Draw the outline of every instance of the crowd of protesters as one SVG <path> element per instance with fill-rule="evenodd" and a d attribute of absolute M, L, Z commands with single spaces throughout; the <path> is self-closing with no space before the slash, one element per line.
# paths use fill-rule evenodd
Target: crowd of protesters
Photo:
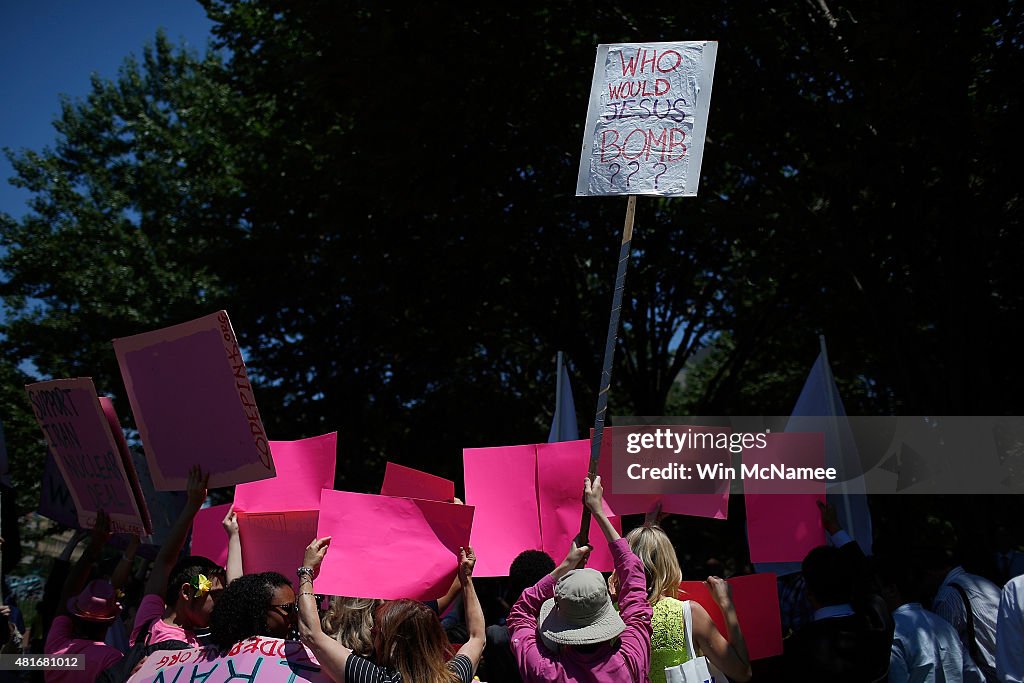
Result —
<path fill-rule="evenodd" d="M 146 659 L 158 651 L 205 647 L 224 652 L 254 636 L 297 640 L 314 656 L 324 674 L 336 682 L 399 681 L 426 683 L 484 681 L 678 681 L 666 673 L 699 656 L 730 681 L 916 681 L 1024 682 L 1024 555 L 1007 539 L 996 558 L 1003 585 L 964 570 L 947 552 L 914 550 L 870 557 L 840 527 L 833 507 L 821 504 L 821 519 L 831 542 L 808 553 L 798 574 L 779 577 L 780 600 L 805 605 L 807 618 L 788 621 L 783 655 L 751 662 L 727 581 L 711 575 L 706 583 L 726 625 L 721 632 L 703 606 L 679 593 L 683 576 L 675 546 L 653 518 L 621 537 L 603 511 L 601 478 L 583 481 L 582 500 L 601 529 L 615 567 L 609 576 L 585 567 L 593 545 L 571 546 L 560 563 L 538 550 L 525 550 L 515 560 L 487 615 L 472 576 L 476 559 L 472 548 L 461 548 L 456 578 L 446 596 L 430 602 L 339 595 L 326 600 L 315 589 L 320 564 L 328 552 L 345 552 L 343 539 L 313 538 L 294 577 L 274 573 L 243 574 L 238 524 L 232 512 L 222 522 L 229 541 L 227 566 L 182 553 L 195 515 L 206 500 L 208 476 L 192 468 L 184 510 L 151 563 L 136 557 L 138 539 L 125 549 L 116 565 L 103 559 L 110 540 L 109 521 L 102 513 L 92 531 L 75 533 L 48 576 L 34 629 L 27 629 L 10 595 L 0 611 L 9 635 L 2 653 L 81 654 L 84 670 L 0 671 L 0 681 L 44 680 L 48 682 L 127 681 Z M 73 551 L 89 539 L 74 565 Z"/>

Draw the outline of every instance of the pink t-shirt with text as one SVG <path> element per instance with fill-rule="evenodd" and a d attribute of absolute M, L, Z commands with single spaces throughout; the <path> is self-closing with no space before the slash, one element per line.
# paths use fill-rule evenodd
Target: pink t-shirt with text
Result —
<path fill-rule="evenodd" d="M 194 632 L 172 624 L 165 623 L 162 619 L 166 607 L 162 597 L 156 594 L 147 594 L 142 600 L 136 614 L 130 641 L 133 646 L 140 635 L 141 628 L 148 622 L 152 621 L 149 631 L 149 644 L 170 640 L 177 640 L 186 642 L 191 647 L 202 647 L 201 643 L 197 640 Z"/>

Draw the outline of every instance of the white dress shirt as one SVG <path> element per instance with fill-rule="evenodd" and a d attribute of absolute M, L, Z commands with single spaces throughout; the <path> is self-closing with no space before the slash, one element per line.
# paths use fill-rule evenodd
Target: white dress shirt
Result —
<path fill-rule="evenodd" d="M 998 637 L 996 659 L 996 664 L 999 680 L 1009 683 L 1024 683 L 1024 574 L 1007 582 L 1003 589 L 998 616 Z"/>
<path fill-rule="evenodd" d="M 965 651 L 970 652 L 967 633 L 967 617 L 965 607 L 959 593 L 951 584 L 955 583 L 963 588 L 970 602 L 974 619 L 975 638 L 978 650 L 978 656 L 975 661 L 985 676 L 985 680 L 993 683 L 997 682 L 995 661 L 996 645 L 996 630 L 1001 591 L 994 583 L 981 577 L 965 572 L 959 565 L 947 574 L 933 602 L 932 610 L 952 625 L 959 635 Z"/>
<path fill-rule="evenodd" d="M 951 625 L 936 615 L 924 609 L 920 603 L 907 603 L 893 611 L 895 629 L 890 658 L 889 683 L 983 683 L 984 677 L 964 648 L 956 632 Z"/>

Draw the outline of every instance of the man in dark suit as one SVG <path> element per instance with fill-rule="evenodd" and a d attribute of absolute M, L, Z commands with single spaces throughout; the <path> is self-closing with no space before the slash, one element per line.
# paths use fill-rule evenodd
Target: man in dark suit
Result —
<path fill-rule="evenodd" d="M 893 629 L 884 601 L 873 588 L 866 565 L 866 559 L 856 542 L 841 543 L 837 527 L 828 531 L 841 547 L 822 546 L 812 550 L 803 561 L 802 566 L 808 600 L 814 610 L 813 621 L 801 628 L 786 641 L 784 655 L 786 673 L 789 681 L 826 681 L 830 683 L 864 683 L 885 681 L 887 677 Z"/>

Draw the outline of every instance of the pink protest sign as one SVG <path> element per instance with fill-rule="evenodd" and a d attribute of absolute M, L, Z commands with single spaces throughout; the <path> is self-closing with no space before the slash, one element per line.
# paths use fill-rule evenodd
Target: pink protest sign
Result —
<path fill-rule="evenodd" d="M 223 504 L 199 510 L 195 517 L 193 522 L 190 554 L 209 558 L 221 566 L 226 566 L 228 550 L 228 537 L 222 525 L 222 521 L 231 507 L 231 504 Z"/>
<path fill-rule="evenodd" d="M 331 679 L 322 671 L 315 657 L 299 642 L 257 636 L 235 644 L 227 653 L 221 653 L 214 647 L 155 652 L 144 660 L 139 670 L 127 680 L 131 683 L 183 683 L 187 681 L 202 681 L 206 683 L 224 683 L 241 680 L 262 683 L 293 683 L 306 680 L 311 683 L 330 683 Z"/>
<path fill-rule="evenodd" d="M 107 418 L 103 412 L 91 378 L 51 380 L 26 386 L 35 416 L 75 505 L 79 526 L 83 528 L 93 528 L 98 510 L 103 510 L 110 516 L 112 532 L 144 535 L 148 534 L 144 504 L 137 498 L 126 467 L 133 468 L 130 460 L 124 461 Z"/>
<path fill-rule="evenodd" d="M 537 461 L 535 445 L 464 449 L 464 469 L 466 504 L 476 508 L 471 542 L 478 559 L 473 575 L 484 577 L 507 576 L 512 562 L 521 551 L 543 549 L 537 494 Z"/>
<path fill-rule="evenodd" d="M 436 599 L 446 593 L 456 575 L 460 548 L 469 545 L 474 513 L 474 507 L 426 500 L 323 490 L 317 537 L 331 536 L 333 540 L 315 583 L 316 591 L 329 594 L 388 599 L 409 598 L 417 600 Z"/>
<path fill-rule="evenodd" d="M 776 578 L 774 574 L 767 573 L 735 577 L 728 580 L 734 606 L 750 659 L 755 660 L 783 654 L 783 644 Z M 680 599 L 694 600 L 704 607 L 722 634 L 728 637 L 725 621 L 720 609 L 713 599 L 706 583 L 699 581 L 683 581 L 680 586 L 681 592 Z"/>
<path fill-rule="evenodd" d="M 570 549 L 573 539 L 579 534 L 582 511 L 581 498 L 589 464 L 589 440 L 537 444 L 538 474 L 538 495 L 543 545 L 543 549 L 557 562 L 561 561 Z M 588 541 L 593 548 L 587 566 L 600 571 L 612 571 L 614 568 L 608 545 L 597 522 L 592 520 Z M 613 525 L 621 531 L 621 522 L 616 518 L 612 518 Z M 605 514 L 612 515 L 606 503 Z"/>
<path fill-rule="evenodd" d="M 825 533 L 821 523 L 817 502 L 825 503 L 825 482 L 817 479 L 794 479 L 800 469 L 815 471 L 824 466 L 824 439 L 822 433 L 775 433 L 767 435 L 767 442 L 764 448 L 745 449 L 743 455 L 743 471 L 748 541 L 751 562 L 800 562 L 812 548 L 825 544 Z"/>
<path fill-rule="evenodd" d="M 325 488 L 331 489 L 334 485 L 337 454 L 337 432 L 295 441 L 270 441 L 270 447 L 276 472 L 275 477 L 236 486 L 234 502 L 236 511 L 257 512 L 282 512 L 319 509 L 321 492 Z"/>
<path fill-rule="evenodd" d="M 64 480 L 53 453 L 48 448 L 41 484 L 39 514 L 68 527 L 77 528 L 79 523 L 76 508 L 70 492 Z"/>
<path fill-rule="evenodd" d="M 273 458 L 233 329 L 224 310 L 196 320 L 114 341 L 114 346 L 134 416 L 144 444 L 156 490 L 186 490 L 189 469 L 197 464 L 210 474 L 210 487 L 215 488 L 274 477 L 275 471 Z"/>
<path fill-rule="evenodd" d="M 383 485 L 381 491 L 381 495 L 427 499 L 445 502 L 452 502 L 454 498 L 454 482 L 437 476 L 393 463 L 387 461 Z"/>
<path fill-rule="evenodd" d="M 138 474 L 115 409 L 111 397 L 99 397 L 98 400 L 104 415 L 109 425 L 127 474 L 129 484 L 139 505 L 142 519 L 148 535 L 153 534 L 153 526 L 145 497 L 142 490 Z"/>
<path fill-rule="evenodd" d="M 237 512 L 242 553 L 243 572 L 247 574 L 275 571 L 290 579 L 294 579 L 296 570 L 302 563 L 306 546 L 316 537 L 319 512 L 313 510 L 272 513 L 251 513 Z"/>
<path fill-rule="evenodd" d="M 637 514 L 646 514 L 660 504 L 661 513 L 676 514 L 727 520 L 729 495 L 728 487 L 723 487 L 719 493 L 617 493 L 614 481 L 613 469 L 617 464 L 621 465 L 622 455 L 614 450 L 620 446 L 615 440 L 616 430 L 612 427 L 606 427 L 603 433 L 599 470 L 605 489 L 605 501 L 614 515 Z M 589 449 L 589 441 L 584 441 Z"/>

